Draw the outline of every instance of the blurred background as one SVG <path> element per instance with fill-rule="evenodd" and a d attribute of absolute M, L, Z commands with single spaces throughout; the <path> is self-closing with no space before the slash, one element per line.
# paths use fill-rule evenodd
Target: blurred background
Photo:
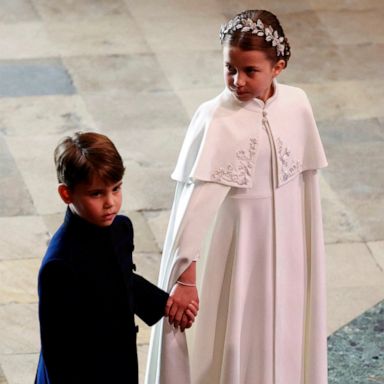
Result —
<path fill-rule="evenodd" d="M 328 318 L 330 383 L 384 383 L 384 172 L 384 4 L 382 0 L 193 0 L 0 0 L 0 384 L 33 383 L 40 346 L 37 311 L 37 273 L 50 236 L 61 223 L 65 209 L 57 194 L 52 152 L 59 138 L 80 130 L 95 130 L 108 135 L 115 143 L 123 158 L 127 169 L 124 184 L 124 211 L 133 221 L 135 229 L 135 261 L 141 274 L 156 282 L 164 237 L 175 186 L 170 178 L 190 118 L 200 103 L 218 94 L 223 88 L 222 62 L 218 33 L 220 25 L 240 11 L 247 9 L 268 9 L 279 17 L 291 44 L 292 58 L 279 81 L 304 88 L 310 98 L 330 166 L 321 173 L 322 199 L 328 270 Z M 144 376 L 150 329 L 141 323 L 138 341 L 141 382 Z"/>

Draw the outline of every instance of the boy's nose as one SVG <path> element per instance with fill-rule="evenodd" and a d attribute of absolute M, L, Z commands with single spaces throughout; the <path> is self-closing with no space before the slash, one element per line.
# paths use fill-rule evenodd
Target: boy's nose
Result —
<path fill-rule="evenodd" d="M 114 205 L 114 201 L 113 196 L 107 196 L 104 202 L 104 206 L 107 208 L 109 208 L 113 206 Z"/>

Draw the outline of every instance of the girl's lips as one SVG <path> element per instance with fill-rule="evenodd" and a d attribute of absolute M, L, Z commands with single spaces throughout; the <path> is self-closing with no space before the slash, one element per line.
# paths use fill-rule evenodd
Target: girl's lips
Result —
<path fill-rule="evenodd" d="M 235 94 L 235 95 L 240 97 L 248 94 L 248 92 L 243 90 L 244 91 L 241 91 L 233 88 L 229 90 Z"/>
<path fill-rule="evenodd" d="M 241 101 L 245 101 L 247 100 L 251 97 L 249 92 L 240 92 L 234 91 L 233 93 L 235 97 Z"/>

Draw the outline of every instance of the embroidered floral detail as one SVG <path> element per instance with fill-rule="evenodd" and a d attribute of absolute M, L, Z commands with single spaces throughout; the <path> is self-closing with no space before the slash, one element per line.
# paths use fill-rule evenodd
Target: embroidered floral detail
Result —
<path fill-rule="evenodd" d="M 247 178 L 250 177 L 253 166 L 253 161 L 255 157 L 256 151 L 257 140 L 255 138 L 251 138 L 250 141 L 248 151 L 240 150 L 236 152 L 236 157 L 239 161 L 239 164 L 236 166 L 230 164 L 225 168 L 221 167 L 215 171 L 212 175 L 213 180 L 220 182 L 224 181 L 234 183 L 238 185 L 247 185 Z"/>
<path fill-rule="evenodd" d="M 302 166 L 301 162 L 293 159 L 291 155 L 291 151 L 285 146 L 280 138 L 277 138 L 276 140 L 278 148 L 277 149 L 277 156 L 281 166 L 279 178 L 281 182 L 284 182 L 294 175 L 302 171 Z"/>

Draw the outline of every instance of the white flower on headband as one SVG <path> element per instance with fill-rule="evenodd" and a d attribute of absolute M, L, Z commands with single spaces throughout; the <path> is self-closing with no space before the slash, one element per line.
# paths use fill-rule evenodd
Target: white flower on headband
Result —
<path fill-rule="evenodd" d="M 276 46 L 277 56 L 284 56 L 285 50 L 284 37 L 280 37 L 277 31 L 274 31 L 271 26 L 265 27 L 260 18 L 255 22 L 250 18 L 245 19 L 241 19 L 237 17 L 232 20 L 226 25 L 222 25 L 220 31 L 220 39 L 222 42 L 226 34 L 237 31 L 244 32 L 251 32 L 251 33 L 261 37 L 264 36 L 266 41 L 271 43 L 274 48 Z"/>
<path fill-rule="evenodd" d="M 274 30 L 270 27 L 266 27 L 268 28 L 265 28 L 266 41 L 271 42 L 273 47 L 276 47 L 277 52 L 277 56 L 281 55 L 284 56 L 284 52 L 285 46 L 283 43 L 284 42 L 284 38 L 279 36 L 277 31 L 272 31 Z"/>
<path fill-rule="evenodd" d="M 249 18 L 245 20 L 242 20 L 240 25 L 242 26 L 241 32 L 249 32 L 255 30 L 257 27 L 256 23 L 251 19 Z"/>

